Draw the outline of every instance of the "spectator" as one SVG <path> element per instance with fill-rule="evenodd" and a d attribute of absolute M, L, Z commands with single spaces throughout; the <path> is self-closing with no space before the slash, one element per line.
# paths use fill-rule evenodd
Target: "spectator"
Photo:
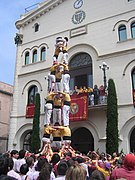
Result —
<path fill-rule="evenodd" d="M 58 153 L 54 153 L 52 157 L 50 162 L 52 166 L 54 174 L 55 174 L 56 177 L 57 175 L 57 164 L 60 160 L 60 155 Z"/>
<path fill-rule="evenodd" d="M 32 157 L 27 157 L 26 162 L 27 166 L 28 164 L 29 172 L 28 170 L 27 174 L 30 180 L 33 180 L 33 173 L 35 172 L 34 163 L 34 158 Z"/>
<path fill-rule="evenodd" d="M 111 180 L 115 180 L 117 179 L 124 178 L 128 180 L 134 180 L 135 178 L 135 156 L 132 154 L 127 154 L 125 157 L 123 164 L 123 167 L 119 168 L 116 167 L 112 172 L 111 176 Z"/>
<path fill-rule="evenodd" d="M 66 173 L 66 177 L 65 180 L 86 180 L 87 173 L 84 167 L 80 165 L 76 165 L 72 166 L 68 169 Z"/>
<path fill-rule="evenodd" d="M 88 165 L 85 163 L 86 161 L 83 157 L 79 156 L 77 158 L 77 162 L 82 166 L 84 167 L 87 173 L 87 180 L 89 178 Z"/>
<path fill-rule="evenodd" d="M 41 158 L 43 157 L 39 158 L 39 159 L 35 168 L 36 171 L 33 173 L 33 180 L 37 180 L 37 179 L 42 168 L 44 167 L 45 163 L 49 163 L 48 162 L 46 158 Z"/>
<path fill-rule="evenodd" d="M 52 173 L 52 167 L 49 163 L 45 163 L 42 168 L 37 179 L 38 180 L 51 180 L 55 179 L 55 175 L 54 177 L 51 173 Z"/>
<path fill-rule="evenodd" d="M 67 169 L 68 169 L 68 165 L 66 161 L 65 160 L 61 160 L 63 161 L 60 161 L 57 167 L 57 172 L 58 174 L 56 180 L 65 180 L 65 177 Z"/>
<path fill-rule="evenodd" d="M 99 90 L 97 85 L 94 85 L 93 91 L 94 97 L 94 105 L 98 105 L 99 101 Z"/>
<path fill-rule="evenodd" d="M 105 176 L 104 175 L 101 171 L 97 170 L 94 170 L 91 175 L 90 178 L 90 180 L 105 180 Z"/>
<path fill-rule="evenodd" d="M 28 175 L 26 175 L 29 169 L 27 164 L 22 164 L 20 168 L 20 172 L 21 180 L 29 180 L 29 179 Z"/>
<path fill-rule="evenodd" d="M 20 171 L 20 169 L 21 165 L 26 163 L 25 156 L 26 151 L 24 150 L 20 150 L 19 153 L 19 158 L 18 158 L 16 162 L 15 160 L 15 171 L 19 173 Z"/>
<path fill-rule="evenodd" d="M 18 151 L 17 150 L 13 150 L 10 152 L 11 158 L 12 158 L 14 163 L 13 168 L 14 171 L 15 169 L 15 163 L 17 160 L 19 156 Z"/>
<path fill-rule="evenodd" d="M 15 178 L 7 175 L 9 167 L 9 157 L 5 157 L 1 156 L 0 159 L 0 180 L 18 180 Z"/>
<path fill-rule="evenodd" d="M 20 175 L 13 170 L 13 165 L 14 163 L 12 158 L 9 158 L 9 170 L 7 174 L 9 176 L 16 178 L 16 179 L 21 180 L 21 179 Z"/>

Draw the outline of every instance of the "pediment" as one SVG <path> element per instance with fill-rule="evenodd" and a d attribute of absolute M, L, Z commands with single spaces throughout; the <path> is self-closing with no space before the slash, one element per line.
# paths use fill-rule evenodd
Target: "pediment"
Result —
<path fill-rule="evenodd" d="M 29 24 L 42 16 L 55 8 L 61 4 L 65 1 L 67 0 L 45 0 L 47 1 L 42 2 L 37 5 L 39 6 L 34 9 L 20 16 L 22 17 L 15 23 L 17 29 L 21 29 L 20 28 L 25 26 Z"/>

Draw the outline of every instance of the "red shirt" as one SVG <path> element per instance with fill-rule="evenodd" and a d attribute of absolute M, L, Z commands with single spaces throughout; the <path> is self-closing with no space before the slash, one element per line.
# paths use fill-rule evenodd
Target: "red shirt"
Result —
<path fill-rule="evenodd" d="M 128 180 L 135 180 L 135 169 L 131 170 L 125 169 L 127 168 L 121 167 L 123 168 L 117 168 L 112 171 L 112 175 L 111 176 L 113 180 L 119 179 L 120 178 L 124 178 Z"/>

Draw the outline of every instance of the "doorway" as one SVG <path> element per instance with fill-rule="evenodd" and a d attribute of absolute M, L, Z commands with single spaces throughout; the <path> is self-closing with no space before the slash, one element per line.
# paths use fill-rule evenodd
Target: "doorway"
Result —
<path fill-rule="evenodd" d="M 86 154 L 90 151 L 93 151 L 94 149 L 94 140 L 93 136 L 90 131 L 86 128 L 84 127 L 83 127 L 76 129 L 72 134 L 72 139 L 71 139 L 72 141 L 71 146 L 76 150 Z"/>

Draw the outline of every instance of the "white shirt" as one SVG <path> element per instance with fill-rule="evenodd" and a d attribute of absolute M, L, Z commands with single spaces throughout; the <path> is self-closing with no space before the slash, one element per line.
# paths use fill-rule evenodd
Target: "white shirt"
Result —
<path fill-rule="evenodd" d="M 26 161 L 23 157 L 22 159 L 17 159 L 17 161 L 15 161 L 15 170 L 16 172 L 20 172 L 20 169 L 21 165 L 26 163 Z"/>
<path fill-rule="evenodd" d="M 56 179 L 55 177 L 55 180 L 65 180 L 65 175 L 58 175 Z"/>
<path fill-rule="evenodd" d="M 6 174 L 9 176 L 16 178 L 17 180 L 21 180 L 21 179 L 20 175 L 13 170 L 11 170 Z"/>
<path fill-rule="evenodd" d="M 26 175 L 28 175 L 29 179 L 31 180 L 35 179 L 33 177 L 35 170 L 35 168 L 29 168 L 29 170 Z"/>

